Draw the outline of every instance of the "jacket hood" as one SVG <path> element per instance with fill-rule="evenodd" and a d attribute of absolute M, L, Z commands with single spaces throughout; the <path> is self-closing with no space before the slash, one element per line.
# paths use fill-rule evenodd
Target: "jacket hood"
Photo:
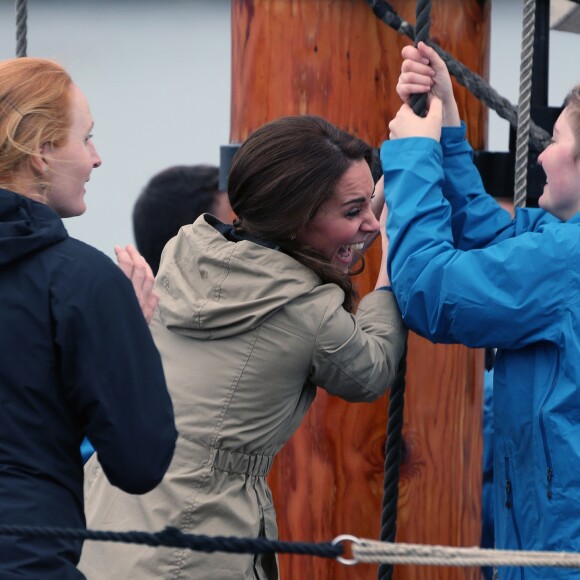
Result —
<path fill-rule="evenodd" d="M 171 330 L 195 338 L 211 339 L 232 336 L 253 329 L 294 299 L 310 292 L 321 283 L 320 278 L 312 271 L 291 257 L 275 249 L 247 240 L 235 242 L 227 239 L 214 226 L 221 226 L 220 222 L 208 214 L 203 214 L 191 225 L 182 227 L 176 237 L 169 242 L 163 252 L 160 269 L 156 281 L 156 288 L 160 296 L 159 314 L 164 325 Z"/>
<path fill-rule="evenodd" d="M 0 188 L 0 266 L 6 265 L 19 259 L 26 255 L 65 239 L 68 235 L 61 220 L 53 210 L 47 206 L 23 196 Z"/>

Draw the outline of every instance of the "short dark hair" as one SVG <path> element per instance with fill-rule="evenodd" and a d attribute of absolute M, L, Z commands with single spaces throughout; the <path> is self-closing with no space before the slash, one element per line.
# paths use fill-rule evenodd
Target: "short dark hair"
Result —
<path fill-rule="evenodd" d="M 232 208 L 237 217 L 235 223 L 238 228 L 258 238 L 275 242 L 285 251 L 317 273 L 323 281 L 337 283 L 345 292 L 345 308 L 351 311 L 354 301 L 354 291 L 350 278 L 321 255 L 307 248 L 300 247 L 294 239 L 297 232 L 311 221 L 322 204 L 333 195 L 339 181 L 354 162 L 365 160 L 372 170 L 373 160 L 372 148 L 368 144 L 318 116 L 304 115 L 278 118 L 257 129 L 243 142 L 234 158 L 228 179 L 228 194 Z"/>
<path fill-rule="evenodd" d="M 141 192 L 134 206 L 132 215 L 134 235 L 137 248 L 156 274 L 158 270 L 162 251 L 167 242 L 176 235 L 182 226 L 193 222 L 202 213 L 211 212 L 216 202 L 216 196 L 219 192 L 218 186 L 219 172 L 217 167 L 210 165 L 179 165 L 170 167 L 153 176 Z"/>
<path fill-rule="evenodd" d="M 570 118 L 571 128 L 574 136 L 576 147 L 576 158 L 580 157 L 580 85 L 576 85 L 567 95 L 564 102 L 564 106 L 568 111 Z"/>

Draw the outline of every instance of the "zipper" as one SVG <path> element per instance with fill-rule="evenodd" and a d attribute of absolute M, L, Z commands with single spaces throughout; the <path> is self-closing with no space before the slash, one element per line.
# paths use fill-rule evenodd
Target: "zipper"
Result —
<path fill-rule="evenodd" d="M 552 500 L 552 480 L 554 475 L 550 451 L 548 445 L 544 417 L 544 410 L 547 403 L 555 389 L 560 366 L 560 350 L 557 348 L 556 369 L 553 379 L 547 394 L 542 404 L 539 414 L 539 423 L 546 464 L 546 493 L 548 500 Z"/>
<path fill-rule="evenodd" d="M 505 489 L 506 497 L 505 506 L 511 513 L 511 517 L 515 535 L 518 548 L 518 550 L 522 550 L 522 544 L 513 500 L 514 494 L 513 486 L 510 475 L 510 466 L 509 457 L 504 457 L 505 469 Z M 524 567 L 519 567 L 521 580 L 525 579 Z"/>

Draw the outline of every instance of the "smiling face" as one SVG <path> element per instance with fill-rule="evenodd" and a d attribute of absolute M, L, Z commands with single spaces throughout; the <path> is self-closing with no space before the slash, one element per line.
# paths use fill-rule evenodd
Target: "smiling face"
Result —
<path fill-rule="evenodd" d="M 92 169 L 101 165 L 101 160 L 91 139 L 92 135 L 93 121 L 87 101 L 83 93 L 74 85 L 71 85 L 71 124 L 67 138 L 64 144 L 58 146 L 48 143 L 41 145 L 41 156 L 45 164 L 43 169 L 46 180 L 49 184 L 46 194 L 46 203 L 62 217 L 71 217 L 83 214 L 86 209 L 84 198 L 85 192 L 85 184 L 89 180 Z"/>
<path fill-rule="evenodd" d="M 354 161 L 338 182 L 334 194 L 322 204 L 312 220 L 297 233 L 297 241 L 299 245 L 312 248 L 326 257 L 330 262 L 346 272 L 353 261 L 357 252 L 361 250 L 366 240 L 379 229 L 379 224 L 371 209 L 370 203 L 374 190 L 374 183 L 369 166 L 364 160 Z"/>
<path fill-rule="evenodd" d="M 550 143 L 537 159 L 546 174 L 546 183 L 538 202 L 540 207 L 564 221 L 574 216 L 580 209 L 580 157 L 571 122 L 569 110 L 565 108 L 554 125 L 553 137 Z"/>

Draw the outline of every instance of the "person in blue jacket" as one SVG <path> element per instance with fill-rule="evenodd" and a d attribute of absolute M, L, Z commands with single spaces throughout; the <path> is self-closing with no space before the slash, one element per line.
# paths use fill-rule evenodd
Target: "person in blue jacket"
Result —
<path fill-rule="evenodd" d="M 134 263 L 129 252 L 118 247 L 121 269 L 98 250 L 68 236 L 61 218 L 81 215 L 85 210 L 85 187 L 93 168 L 102 164 L 91 138 L 93 122 L 86 98 L 60 65 L 48 60 L 25 57 L 0 62 L 0 305 L 0 523 L 4 526 L 26 526 L 84 528 L 83 477 L 80 442 L 87 434 L 111 483 L 130 493 L 143 494 L 159 484 L 172 458 L 177 432 L 159 354 L 153 342 L 143 313 L 130 280 Z M 84 579 L 77 567 L 82 541 L 0 536 L 0 577 L 51 580 Z"/>
<path fill-rule="evenodd" d="M 580 551 L 580 206 L 580 85 L 570 92 L 554 128 L 552 141 L 537 159 L 548 177 L 537 209 L 517 208 L 514 219 L 484 190 L 458 113 L 447 68 L 434 50 L 420 42 L 418 48 L 406 47 L 397 90 L 404 103 L 389 125 L 390 138 L 381 149 L 388 209 L 387 229 L 390 243 L 388 272 L 407 327 L 436 343 L 462 343 L 471 347 L 498 347 L 493 386 L 495 542 L 497 549 L 565 551 Z M 499 569 L 499 579 L 580 578 L 580 570 L 504 566 Z M 428 115 L 424 118 L 414 114 L 408 103 L 411 94 L 430 92 Z"/>

